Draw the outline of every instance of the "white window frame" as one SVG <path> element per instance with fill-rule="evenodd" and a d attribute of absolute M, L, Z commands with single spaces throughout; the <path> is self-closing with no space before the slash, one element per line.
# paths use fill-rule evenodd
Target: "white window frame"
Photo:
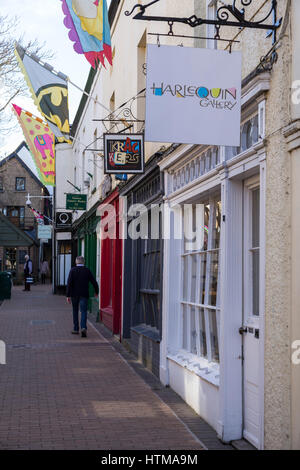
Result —
<path fill-rule="evenodd" d="M 212 330 L 212 315 L 215 311 L 216 317 L 218 343 L 218 351 L 220 342 L 220 268 L 221 252 L 220 248 L 212 248 L 213 224 L 215 222 L 217 198 L 210 198 L 208 202 L 210 206 L 210 211 L 208 233 L 208 245 L 206 250 L 185 251 L 184 246 L 184 239 L 182 240 L 181 267 L 182 279 L 181 286 L 180 313 L 180 352 L 183 354 L 189 353 L 198 359 L 204 359 L 211 363 L 219 364 L 213 357 L 211 340 Z M 209 296 L 211 277 L 212 253 L 218 253 L 218 277 L 216 306 L 209 305 Z M 201 338 L 200 321 L 201 311 L 204 311 L 204 318 L 207 356 L 206 357 L 201 354 L 202 347 Z M 196 344 L 197 355 L 191 352 L 191 336 L 192 308 L 195 312 Z M 200 303 L 200 283 L 201 285 L 200 272 L 203 276 L 202 267 L 202 256 L 206 256 L 205 279 L 204 294 L 205 292 L 204 303 Z M 197 257 L 196 280 L 196 287 L 195 302 L 192 302 L 192 277 L 193 271 L 192 267 L 193 257 Z M 184 263 L 187 258 L 187 268 L 188 272 L 186 288 L 188 295 L 188 299 L 184 300 Z M 184 308 L 187 316 L 187 333 L 187 341 L 186 348 L 184 348 Z"/>
<path fill-rule="evenodd" d="M 257 317 L 253 313 L 253 307 L 252 303 L 253 297 L 253 282 L 252 275 L 253 257 L 252 255 L 254 250 L 259 252 L 261 258 L 261 247 L 252 247 L 252 226 L 253 222 L 252 217 L 252 203 L 253 191 L 259 189 L 260 191 L 260 183 L 259 174 L 250 179 L 245 181 L 245 192 L 244 190 L 245 197 L 244 232 L 244 272 L 245 285 L 244 296 L 244 314 L 245 320 L 252 316 Z M 259 244 L 261 246 L 261 239 Z M 260 317 L 260 310 L 258 315 Z"/>

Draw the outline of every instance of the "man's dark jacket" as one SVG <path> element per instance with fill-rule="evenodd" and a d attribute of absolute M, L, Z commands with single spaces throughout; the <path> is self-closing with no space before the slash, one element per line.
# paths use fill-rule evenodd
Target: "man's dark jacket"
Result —
<path fill-rule="evenodd" d="M 28 276 L 29 275 L 32 273 L 32 262 L 30 258 L 26 261 L 24 268 L 24 274 Z M 31 263 L 31 270 L 29 267 L 29 263 Z"/>
<path fill-rule="evenodd" d="M 96 295 L 99 291 L 97 282 L 94 277 L 92 273 L 87 267 L 83 266 L 76 266 L 71 269 L 69 274 L 67 286 L 67 297 L 82 297 L 89 298 L 89 282 L 91 282 L 94 287 Z"/>

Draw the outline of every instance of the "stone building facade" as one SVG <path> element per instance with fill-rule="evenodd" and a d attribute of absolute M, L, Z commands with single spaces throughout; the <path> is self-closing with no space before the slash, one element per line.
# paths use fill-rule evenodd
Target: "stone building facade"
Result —
<path fill-rule="evenodd" d="M 37 224 L 34 216 L 30 208 L 26 205 L 27 195 L 36 196 L 45 196 L 50 194 L 47 189 L 24 162 L 18 154 L 26 144 L 22 143 L 13 153 L 0 161 L 0 211 L 12 223 L 19 229 L 23 231 L 32 241 L 31 246 L 8 246 L 4 245 L 0 247 L 1 270 L 7 270 L 11 271 L 16 282 L 21 282 L 23 278 L 23 272 L 24 258 L 25 254 L 29 254 L 33 262 L 33 269 L 35 277 L 38 277 L 40 257 L 40 245 L 37 235 Z M 48 213 L 49 204 L 46 199 L 35 197 L 32 201 L 32 207 L 42 214 Z"/>

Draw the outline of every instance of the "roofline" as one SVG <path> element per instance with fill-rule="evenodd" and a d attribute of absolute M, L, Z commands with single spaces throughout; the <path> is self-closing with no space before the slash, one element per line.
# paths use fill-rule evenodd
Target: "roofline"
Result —
<path fill-rule="evenodd" d="M 45 185 L 37 178 L 31 170 L 26 164 L 20 157 L 17 152 L 18 152 L 25 147 L 30 153 L 30 151 L 25 141 L 23 141 L 17 148 L 16 150 L 6 157 L 0 161 L 0 167 L 4 165 L 6 163 L 13 158 L 16 158 L 19 162 L 35 181 L 45 190 L 48 195 L 50 193 L 49 192 Z"/>
<path fill-rule="evenodd" d="M 7 217 L 0 213 L 0 220 L 2 219 L 8 226 L 14 230 L 17 234 L 26 239 L 30 242 L 30 246 L 34 245 L 38 246 L 38 243 L 32 238 L 24 231 L 20 229 L 7 218 Z"/>

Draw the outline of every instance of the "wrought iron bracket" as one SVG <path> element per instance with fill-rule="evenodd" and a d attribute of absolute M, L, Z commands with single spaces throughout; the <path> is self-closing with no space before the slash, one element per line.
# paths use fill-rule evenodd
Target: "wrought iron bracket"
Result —
<path fill-rule="evenodd" d="M 267 37 L 273 36 L 273 45 L 276 41 L 276 33 L 282 22 L 282 18 L 277 19 L 277 0 L 270 0 L 271 4 L 268 12 L 264 17 L 257 21 L 247 20 L 245 8 L 237 8 L 236 3 L 239 1 L 242 7 L 246 7 L 252 4 L 253 0 L 232 0 L 232 5 L 223 5 L 218 8 L 216 16 L 216 19 L 211 19 L 201 18 L 194 15 L 182 18 L 176 17 L 149 16 L 145 15 L 146 10 L 153 5 L 159 2 L 161 0 L 154 0 L 144 5 L 136 4 L 131 11 L 125 11 L 125 16 L 130 16 L 136 11 L 138 11 L 132 19 L 150 21 L 167 22 L 169 26 L 169 35 L 173 36 L 173 27 L 174 23 L 182 23 L 194 28 L 194 27 L 206 24 L 216 26 L 216 34 L 215 39 L 220 39 L 220 27 L 225 26 L 243 28 L 252 28 L 268 30 Z M 266 22 L 270 17 L 274 18 L 272 24 L 267 24 Z"/>

